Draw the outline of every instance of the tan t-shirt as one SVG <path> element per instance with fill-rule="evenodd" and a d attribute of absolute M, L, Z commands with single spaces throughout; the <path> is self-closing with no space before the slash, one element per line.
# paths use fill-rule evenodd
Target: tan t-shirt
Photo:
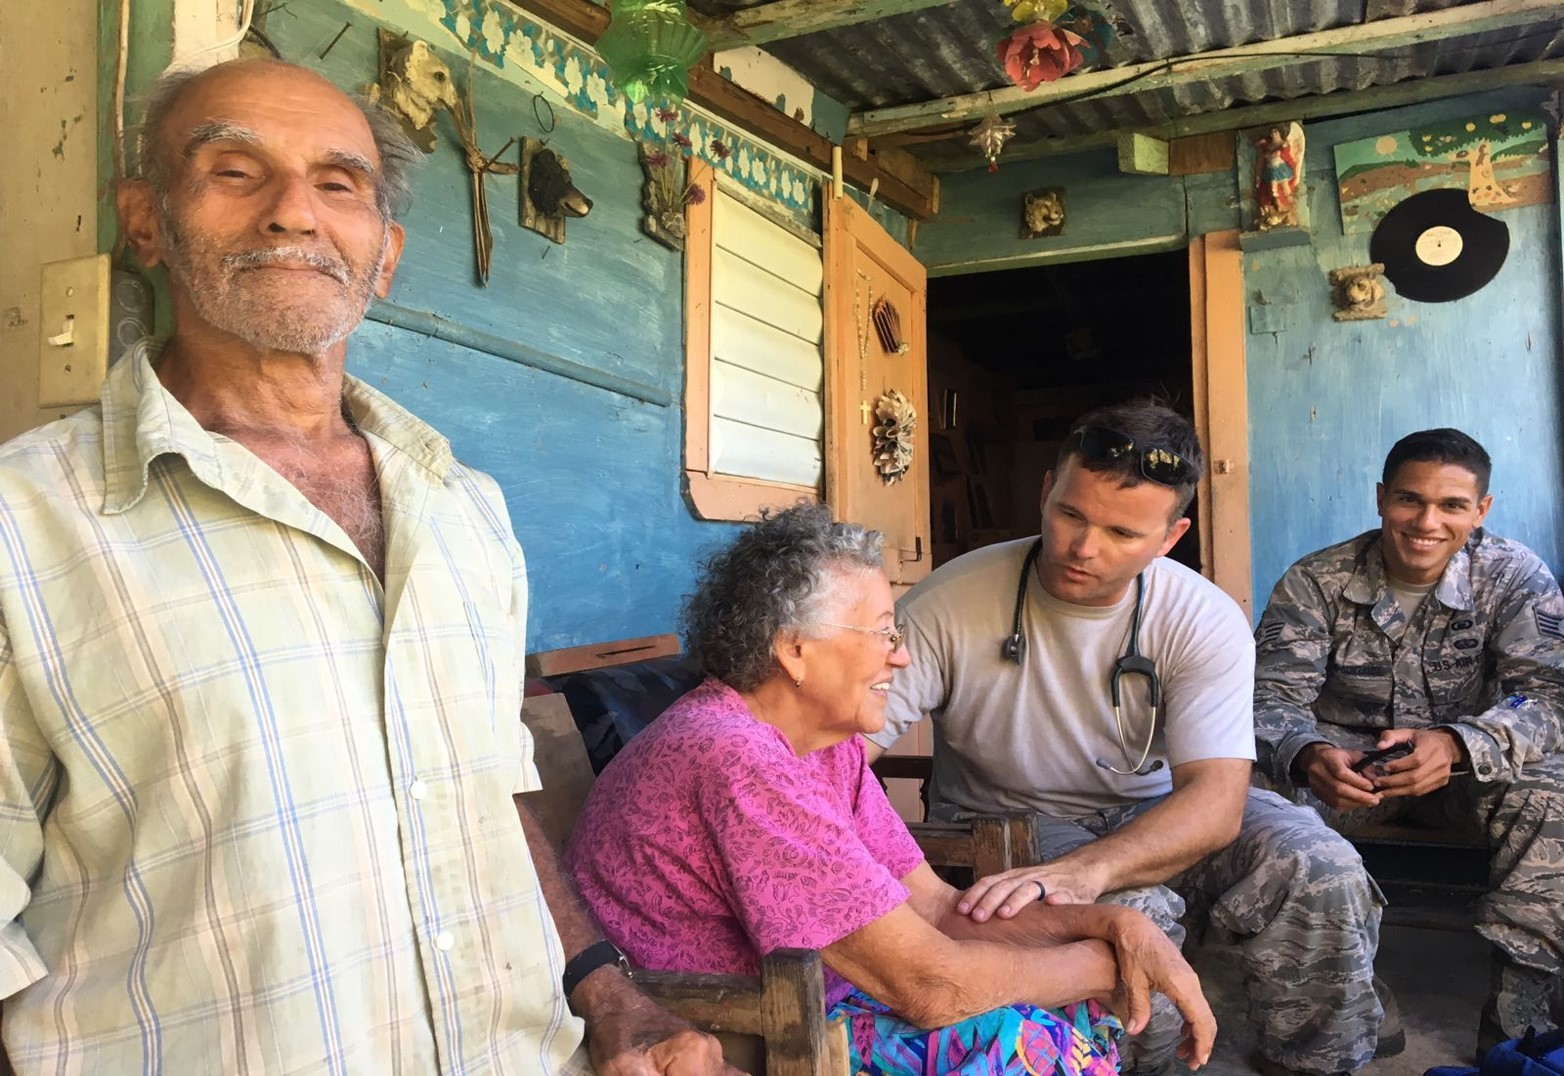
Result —
<path fill-rule="evenodd" d="M 1148 762 L 1162 758 L 1166 765 L 1147 775 L 1115 775 L 1095 760 L 1130 770 L 1140 758 L 1151 719 L 1144 676 L 1125 674 L 1120 685 L 1126 737 L 1121 748 L 1109 693 L 1109 676 L 1128 639 L 1135 587 L 1116 606 L 1097 608 L 1067 604 L 1049 596 L 1033 573 L 1023 613 L 1027 650 L 1020 667 L 1001 656 L 1001 644 L 1010 634 L 1018 576 L 1032 538 L 975 550 L 939 568 L 897 603 L 913 663 L 896 674 L 887 709 L 887 727 L 870 740 L 888 747 L 913 723 L 928 714 L 934 721 L 935 763 L 930 805 L 938 818 L 964 811 L 1034 810 L 1057 817 L 1076 817 L 1127 802 L 1159 796 L 1171 791 L 1171 766 L 1211 758 L 1255 759 L 1252 713 L 1254 650 L 1249 623 L 1235 602 L 1211 583 L 1178 563 L 1160 557 L 1147 570 L 1139 649 L 1154 660 L 1162 683 L 1162 707 Z"/>

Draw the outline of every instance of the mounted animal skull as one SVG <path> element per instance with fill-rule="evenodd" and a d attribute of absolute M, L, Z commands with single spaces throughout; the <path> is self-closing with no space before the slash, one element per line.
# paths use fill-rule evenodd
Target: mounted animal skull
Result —
<path fill-rule="evenodd" d="M 398 117 L 410 139 L 426 153 L 432 152 L 436 144 L 434 125 L 439 109 L 455 110 L 458 95 L 448 67 L 424 41 L 408 39 L 381 29 L 380 34 L 381 71 L 379 84 L 371 90 L 370 96 Z"/>
<path fill-rule="evenodd" d="M 565 242 L 565 218 L 570 217 L 586 217 L 594 203 L 572 183 L 567 160 L 538 140 L 525 138 L 522 153 L 522 179 L 520 223 L 559 243 Z"/>

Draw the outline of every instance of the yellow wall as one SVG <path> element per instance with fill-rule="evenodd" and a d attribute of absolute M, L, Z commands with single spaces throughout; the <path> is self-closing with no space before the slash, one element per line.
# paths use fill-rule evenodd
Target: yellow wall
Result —
<path fill-rule="evenodd" d="M 0 130 L 6 133 L 0 159 L 0 249 L 7 253 L 0 260 L 0 442 L 63 413 L 38 408 L 39 306 L 40 267 L 46 262 L 94 254 L 98 245 L 98 10 L 96 0 L 52 0 L 46 17 L 35 3 L 0 3 L 0 40 L 9 44 L 0 71 Z"/>

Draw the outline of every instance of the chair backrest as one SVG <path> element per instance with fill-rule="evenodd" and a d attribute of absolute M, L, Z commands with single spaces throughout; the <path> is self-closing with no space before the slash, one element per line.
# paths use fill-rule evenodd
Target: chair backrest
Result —
<path fill-rule="evenodd" d="M 534 813 L 557 850 L 562 850 L 567 842 L 593 783 L 595 776 L 569 705 L 562 695 L 548 694 L 525 698 L 520 719 L 532 735 L 534 743 L 534 763 L 543 785 L 540 790 L 524 794 L 521 799 Z"/>
<path fill-rule="evenodd" d="M 634 979 L 662 1007 L 693 1024 L 719 1036 L 730 1064 L 759 1076 L 849 1076 L 846 1023 L 826 1021 L 822 962 L 818 951 L 779 948 L 763 958 L 761 977 L 637 971 Z"/>

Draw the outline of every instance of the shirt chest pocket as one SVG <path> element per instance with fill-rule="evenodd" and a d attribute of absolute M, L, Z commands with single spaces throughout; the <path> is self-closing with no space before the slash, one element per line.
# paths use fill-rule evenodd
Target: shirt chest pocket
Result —
<path fill-rule="evenodd" d="M 1449 717 L 1453 713 L 1468 714 L 1481 708 L 1478 704 L 1483 689 L 1486 657 L 1483 628 L 1469 616 L 1461 616 L 1452 620 L 1444 631 L 1431 633 L 1424 647 L 1422 658 L 1427 689 L 1436 719 Z"/>

